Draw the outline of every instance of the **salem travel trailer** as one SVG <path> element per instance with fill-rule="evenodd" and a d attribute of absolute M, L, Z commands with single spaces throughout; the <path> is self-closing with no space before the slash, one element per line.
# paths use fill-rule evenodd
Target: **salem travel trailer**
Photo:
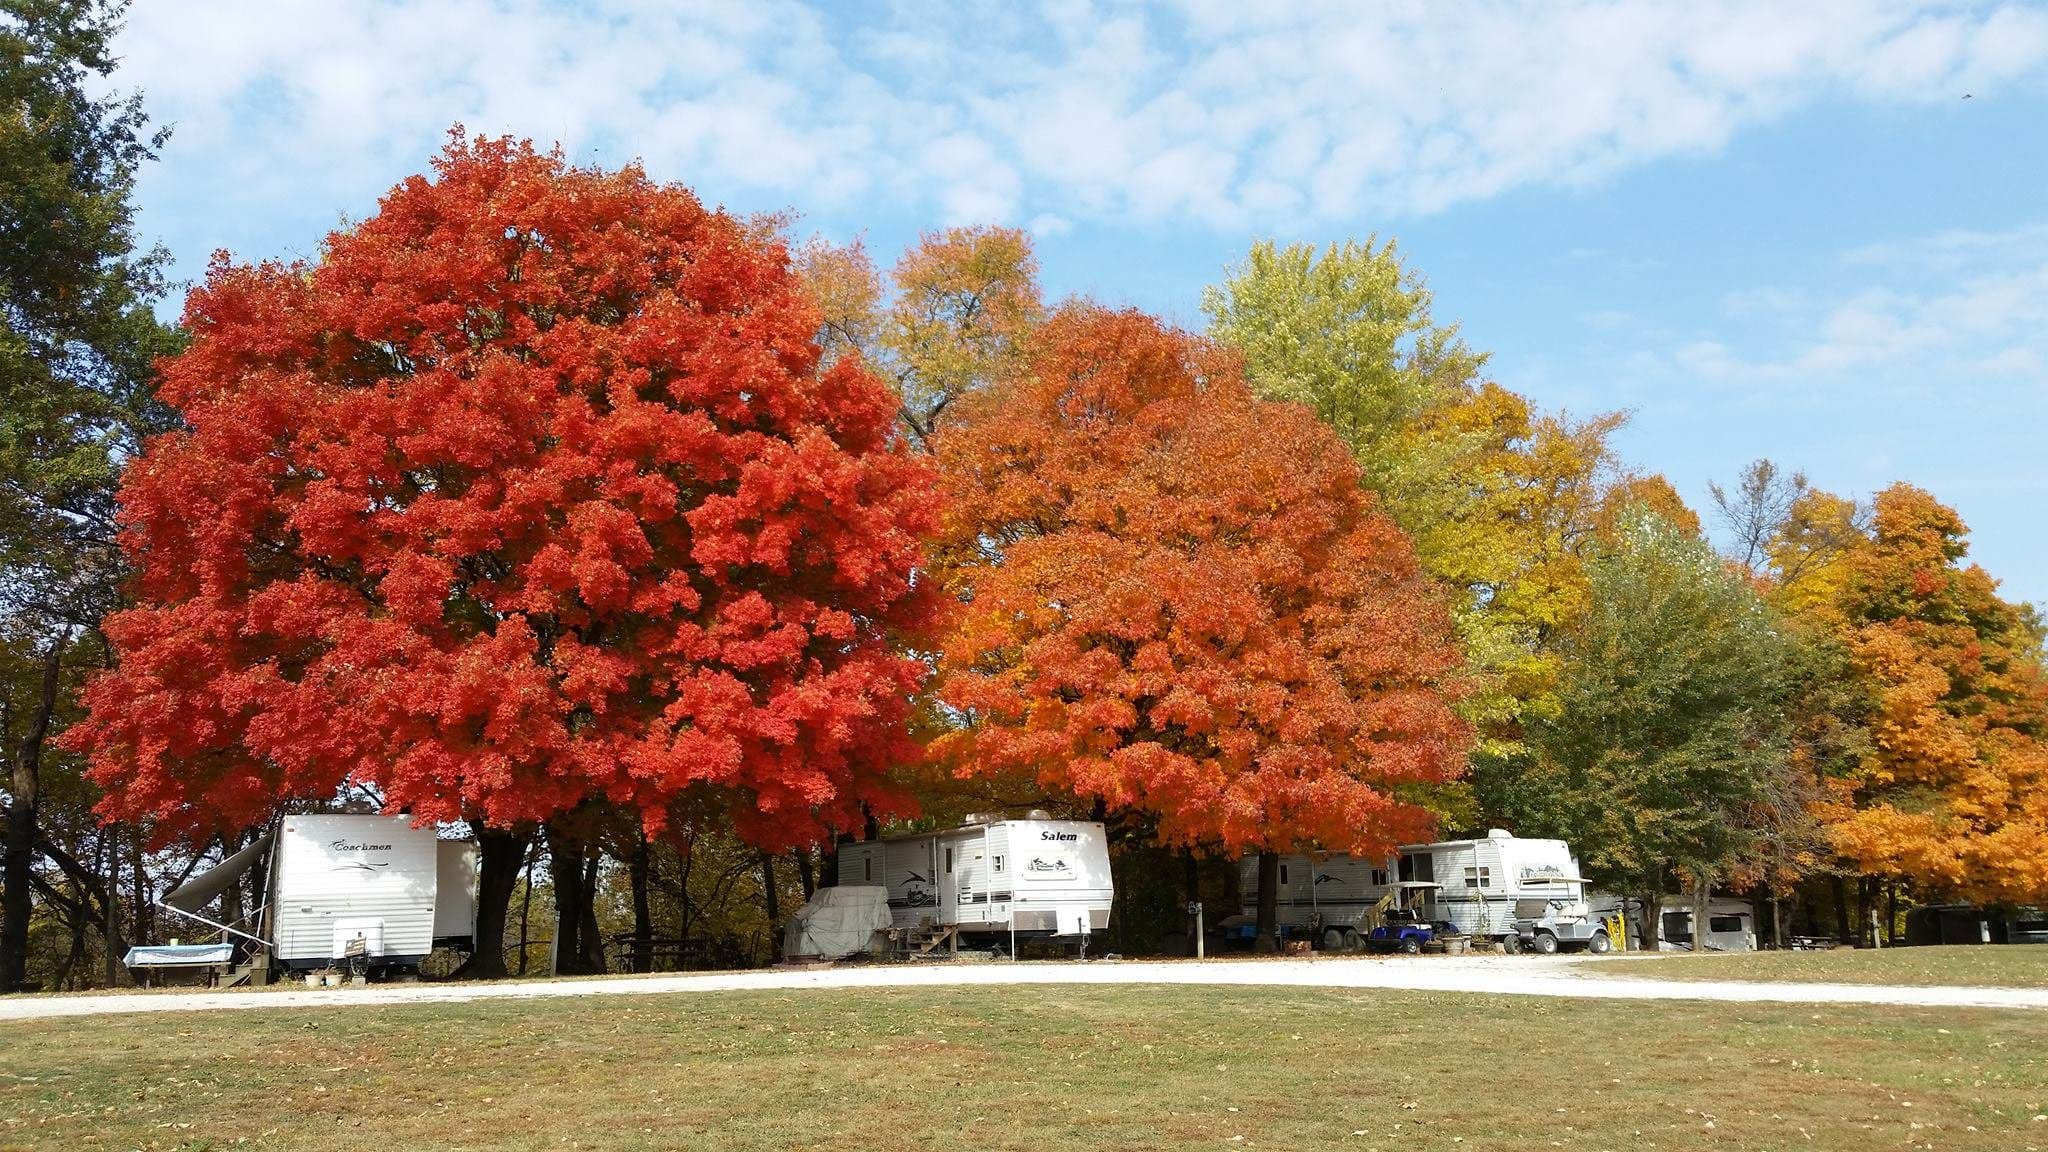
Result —
<path fill-rule="evenodd" d="M 1605 952 L 1610 944 L 1604 928 L 1588 913 L 1579 869 L 1566 841 L 1518 838 L 1498 828 L 1482 838 L 1403 846 L 1393 861 L 1381 862 L 1353 857 L 1332 857 L 1318 863 L 1303 855 L 1280 858 L 1277 917 L 1282 928 L 1296 934 L 1318 933 L 1325 948 L 1357 949 L 1361 936 L 1384 914 L 1396 889 L 1407 890 L 1403 902 L 1426 920 L 1447 922 L 1473 937 L 1498 941 L 1511 949 L 1526 945 L 1543 952 L 1579 947 Z M 1239 865 L 1244 914 L 1233 922 L 1256 921 L 1258 858 L 1248 856 Z"/>
<path fill-rule="evenodd" d="M 885 886 L 892 922 L 898 929 L 956 930 L 963 935 L 1082 936 L 1106 929 L 1114 897 L 1105 831 L 1101 823 L 1039 819 L 969 818 L 967 825 L 944 831 L 906 834 L 839 846 L 838 883 L 844 886 Z"/>
<path fill-rule="evenodd" d="M 414 827 L 409 818 L 360 815 L 297 815 L 285 817 L 280 826 L 165 896 L 160 902 L 165 908 L 268 951 L 272 966 L 297 971 L 348 965 L 383 973 L 413 973 L 435 946 L 472 947 L 476 899 L 476 847 L 473 841 L 441 840 L 432 826 Z M 205 918 L 199 911 L 266 858 L 269 863 L 266 904 L 253 917 L 254 932 Z"/>

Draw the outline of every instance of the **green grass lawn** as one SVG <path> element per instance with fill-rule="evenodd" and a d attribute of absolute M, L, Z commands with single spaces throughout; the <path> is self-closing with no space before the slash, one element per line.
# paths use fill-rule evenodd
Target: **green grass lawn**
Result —
<path fill-rule="evenodd" d="M 1956 946 L 1790 952 L 1675 954 L 1636 958 L 1617 957 L 1584 966 L 1583 971 L 1592 974 L 1678 980 L 1729 980 L 2048 988 L 2048 946 L 1972 946 Z"/>
<path fill-rule="evenodd" d="M 214 1149 L 277 1148 L 403 1152 L 413 1149 L 1203 1149 L 1686 1149 L 2048 1149 L 2048 1016 L 2034 1013 L 1609 1002 L 1313 990 L 1017 987 L 977 989 L 719 993 L 441 1005 L 116 1016 L 0 1025 L 0 1148 Z"/>

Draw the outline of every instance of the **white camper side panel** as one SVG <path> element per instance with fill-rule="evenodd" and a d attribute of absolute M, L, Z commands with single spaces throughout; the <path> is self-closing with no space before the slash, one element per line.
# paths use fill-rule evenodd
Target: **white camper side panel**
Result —
<path fill-rule="evenodd" d="M 1440 885 L 1429 911 L 1430 918 L 1449 921 L 1467 934 L 1494 938 L 1516 932 L 1514 902 L 1505 880 L 1505 871 L 1498 846 L 1488 841 L 1452 841 L 1421 848 L 1432 857 L 1435 882 Z"/>
<path fill-rule="evenodd" d="M 472 840 L 437 840 L 437 854 L 434 919 L 432 933 L 435 940 L 473 938 L 475 930 L 478 872 L 478 845 Z"/>
<path fill-rule="evenodd" d="M 836 850 L 837 871 L 835 887 L 886 886 L 884 846 L 880 840 L 840 845 Z"/>
<path fill-rule="evenodd" d="M 939 891 L 934 863 L 935 836 L 882 841 L 885 880 L 893 922 L 898 928 L 913 928 L 923 919 L 937 919 Z"/>
<path fill-rule="evenodd" d="M 348 816 L 295 816 L 286 818 L 280 830 L 274 865 L 275 956 L 286 964 L 323 964 L 336 958 L 334 926 L 343 920 L 364 929 L 366 939 L 382 938 L 381 957 L 390 960 L 422 958 L 432 950 L 437 901 L 438 841 L 433 827 L 414 828 L 406 817 Z"/>
<path fill-rule="evenodd" d="M 941 907 L 945 910 L 950 895 L 951 922 L 964 926 L 984 925 L 990 921 L 990 889 L 988 885 L 989 862 L 986 844 L 986 826 L 975 826 L 946 833 L 939 838 L 942 893 Z"/>
<path fill-rule="evenodd" d="M 1346 856 L 1331 857 L 1318 864 L 1306 856 L 1282 856 L 1279 863 L 1276 913 L 1280 926 L 1295 929 L 1305 928 L 1316 916 L 1324 926 L 1356 926 L 1364 920 L 1387 891 L 1392 870 L 1388 861 Z M 1240 889 L 1243 915 L 1256 917 L 1258 896 L 1258 858 L 1255 854 L 1240 861 Z"/>
<path fill-rule="evenodd" d="M 1081 821 L 1007 820 L 1005 871 L 1014 870 L 1010 891 L 1014 894 L 1006 917 L 985 926 L 991 930 L 1007 930 L 1013 921 L 1018 931 L 1058 930 L 1058 908 L 1083 909 L 1092 932 L 1106 929 L 1113 900 L 1113 882 L 1103 825 Z"/>

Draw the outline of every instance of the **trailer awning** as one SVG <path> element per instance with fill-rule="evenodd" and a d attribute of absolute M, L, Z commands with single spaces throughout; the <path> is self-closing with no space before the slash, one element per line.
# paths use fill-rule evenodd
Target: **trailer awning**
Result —
<path fill-rule="evenodd" d="M 192 914 L 224 892 L 252 868 L 270 846 L 272 835 L 267 832 L 248 845 L 230 855 L 214 867 L 190 879 L 184 884 L 163 896 L 161 902 L 175 909 Z"/>

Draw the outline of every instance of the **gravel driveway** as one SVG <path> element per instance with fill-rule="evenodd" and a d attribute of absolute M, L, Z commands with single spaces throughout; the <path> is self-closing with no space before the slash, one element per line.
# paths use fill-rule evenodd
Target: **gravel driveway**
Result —
<path fill-rule="evenodd" d="M 292 986 L 222 992 L 175 991 L 18 997 L 0 1001 L 0 1021 L 123 1013 L 451 1002 L 569 996 L 636 995 L 771 989 L 1059 984 L 1215 985 L 1394 989 L 1583 998 L 1896 1005 L 1940 1007 L 2048 1008 L 2048 989 L 1671 981 L 1603 977 L 1596 972 L 1602 960 L 1582 957 L 1472 956 L 1253 960 L 933 963 L 501 982 L 490 984 L 394 984 L 315 990 Z"/>

